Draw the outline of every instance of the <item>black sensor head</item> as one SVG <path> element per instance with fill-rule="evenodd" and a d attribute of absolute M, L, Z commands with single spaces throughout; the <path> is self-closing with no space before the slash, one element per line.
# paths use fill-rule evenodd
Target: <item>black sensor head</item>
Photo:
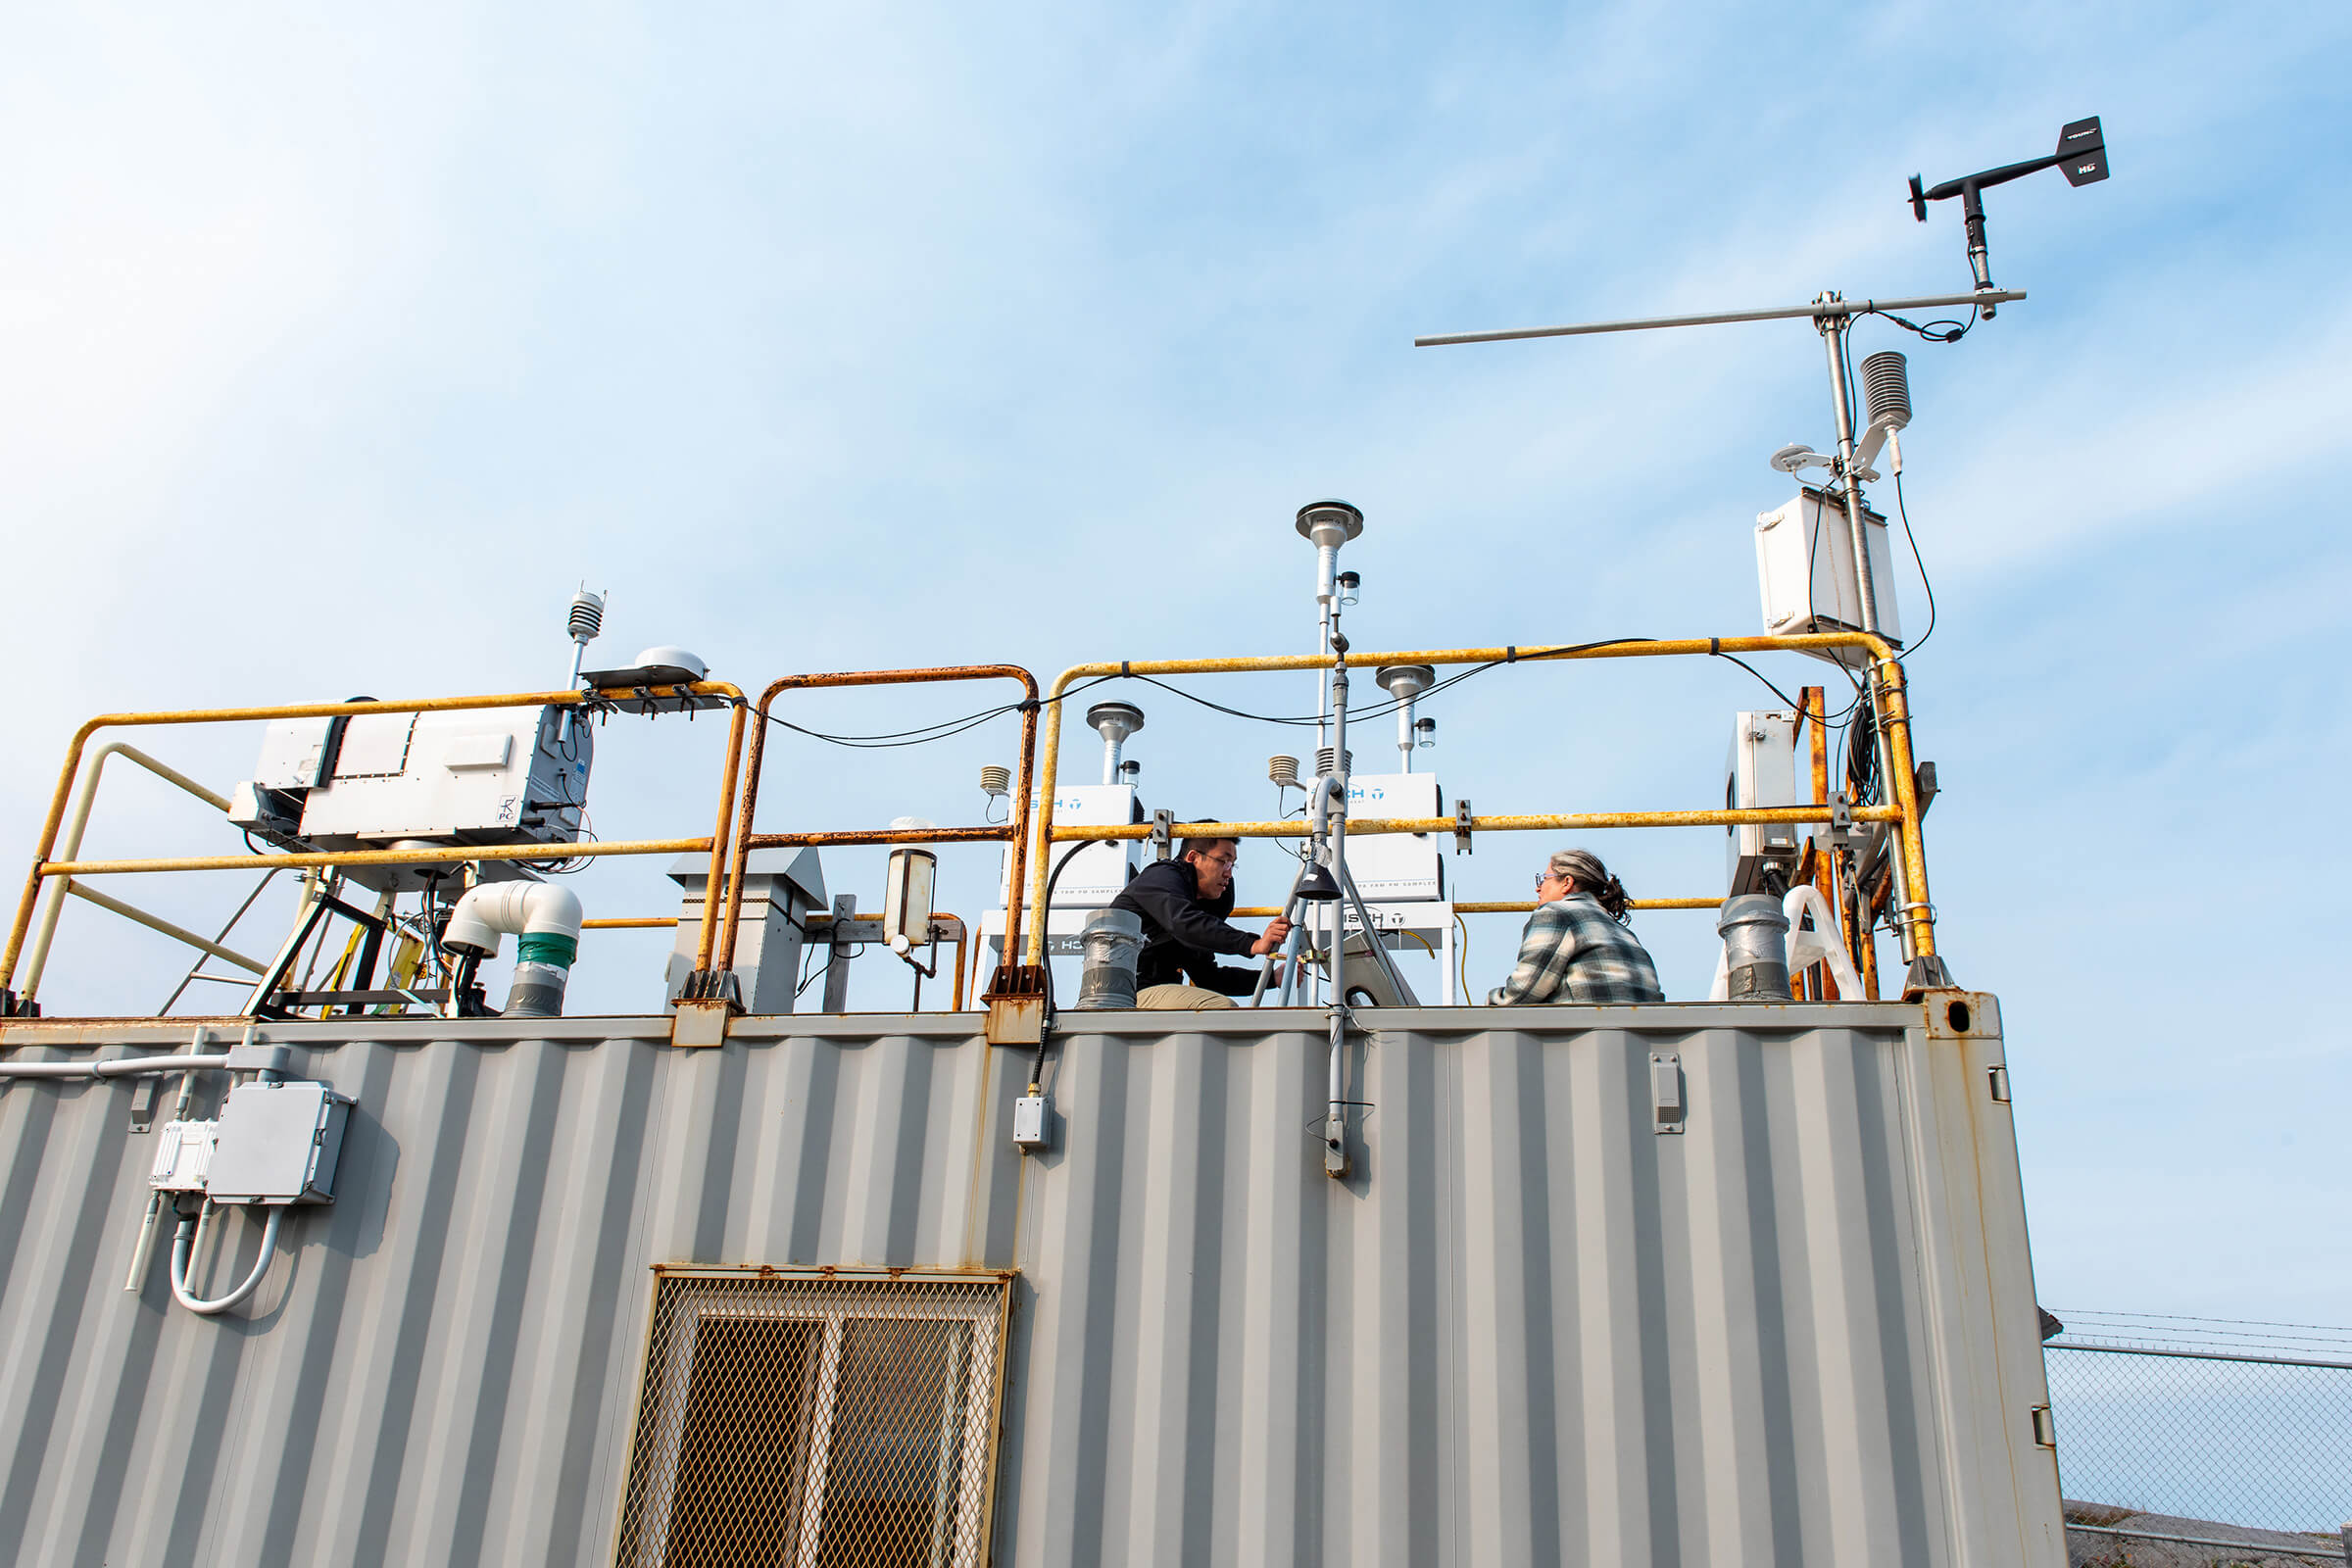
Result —
<path fill-rule="evenodd" d="M 2077 187 L 2106 179 L 2110 173 L 2099 119 L 2092 117 L 2066 125 L 2061 131 L 2057 149 L 2060 166 L 2071 184 Z"/>

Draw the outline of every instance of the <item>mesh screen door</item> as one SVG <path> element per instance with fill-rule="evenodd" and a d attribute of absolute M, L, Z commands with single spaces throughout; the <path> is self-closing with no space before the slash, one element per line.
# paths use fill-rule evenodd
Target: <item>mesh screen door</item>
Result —
<path fill-rule="evenodd" d="M 664 1269 L 659 1276 L 616 1561 L 623 1568 L 974 1568 L 984 1556 L 1009 1274 L 882 1274 Z"/>

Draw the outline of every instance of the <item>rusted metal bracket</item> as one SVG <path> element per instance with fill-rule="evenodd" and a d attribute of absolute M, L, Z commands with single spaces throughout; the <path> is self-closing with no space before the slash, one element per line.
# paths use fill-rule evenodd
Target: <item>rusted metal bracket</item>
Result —
<path fill-rule="evenodd" d="M 732 1020 L 744 1010 L 731 997 L 702 1000 L 680 1000 L 673 1017 L 671 1046 L 681 1048 L 708 1048 L 723 1046 Z"/>
<path fill-rule="evenodd" d="M 1153 846 L 1155 859 L 1166 860 L 1171 857 L 1173 816 L 1172 809 L 1160 808 L 1152 812 L 1149 842 Z"/>
<path fill-rule="evenodd" d="M 984 1036 L 992 1046 L 1036 1046 L 1044 1039 L 1048 979 L 1044 965 L 1018 965 L 1009 963 L 999 966 L 981 999 L 988 1009 Z"/>
<path fill-rule="evenodd" d="M 1472 802 L 1466 798 L 1457 798 L 1454 829 L 1455 851 L 1456 855 L 1469 855 L 1473 853 L 1472 842 Z"/>

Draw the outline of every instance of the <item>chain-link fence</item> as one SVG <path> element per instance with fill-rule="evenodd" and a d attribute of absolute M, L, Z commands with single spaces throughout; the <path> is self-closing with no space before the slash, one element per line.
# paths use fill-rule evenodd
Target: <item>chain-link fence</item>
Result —
<path fill-rule="evenodd" d="M 2099 1524 L 2119 1542 L 2135 1529 L 2194 1534 L 2197 1521 L 2214 1521 L 2257 1531 L 2313 1533 L 2300 1544 L 2335 1555 L 2343 1522 L 2352 1519 L 2352 1331 L 2292 1325 L 2075 1311 L 2059 1313 L 2067 1333 L 2044 1346 L 2063 1490 L 2078 1524 Z"/>

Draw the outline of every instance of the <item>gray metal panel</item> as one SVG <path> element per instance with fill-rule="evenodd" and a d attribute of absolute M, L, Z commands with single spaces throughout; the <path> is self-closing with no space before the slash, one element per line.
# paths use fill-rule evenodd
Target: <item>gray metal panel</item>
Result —
<path fill-rule="evenodd" d="M 999 1561 L 2063 1563 L 2053 1453 L 2033 1446 L 2028 1410 L 2044 1397 L 2009 1112 L 1984 1090 L 2001 1049 L 1988 997 L 1964 1034 L 1913 1007 L 1677 1006 L 1378 1013 L 1350 1070 L 1358 1174 L 1336 1184 L 1320 1171 L 1324 1047 L 1316 1014 L 1074 1015 L 1054 1071 L 1055 1148 L 1024 1161 L 1004 1131 L 1027 1062 L 977 1041 L 971 1015 L 747 1019 L 722 1051 L 671 1050 L 664 1018 L 267 1024 L 263 1039 L 296 1047 L 291 1070 L 356 1096 L 334 1205 L 290 1214 L 281 1256 L 253 1304 L 214 1321 L 169 1306 L 161 1257 L 142 1297 L 120 1289 L 144 1203 L 150 1140 L 128 1134 L 130 1084 L 16 1083 L 0 1089 L 0 1540 L 23 1540 L 28 1563 L 607 1563 L 632 1419 L 654 1261 L 1018 1266 L 997 1514 Z M 1689 1130 L 1654 1133 L 1648 1054 L 1681 1055 Z M 0 1042 L 162 1043 L 155 1029 L 8 1025 Z M 242 1273 L 256 1233 L 237 1218 L 212 1279 Z"/>

